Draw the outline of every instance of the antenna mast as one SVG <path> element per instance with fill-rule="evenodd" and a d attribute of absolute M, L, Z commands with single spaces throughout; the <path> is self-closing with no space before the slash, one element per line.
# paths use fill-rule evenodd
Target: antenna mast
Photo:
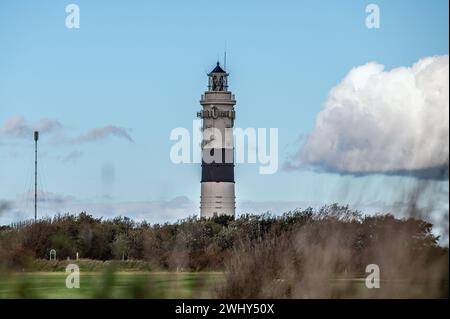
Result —
<path fill-rule="evenodd" d="M 227 70 L 226 67 L 226 53 L 227 49 L 226 42 L 225 43 L 224 58 L 224 70 L 226 71 Z"/>
<path fill-rule="evenodd" d="M 34 203 L 34 215 L 35 223 L 37 220 L 37 144 L 39 137 L 39 132 L 37 131 L 34 132 L 35 150 L 35 184 Z"/>

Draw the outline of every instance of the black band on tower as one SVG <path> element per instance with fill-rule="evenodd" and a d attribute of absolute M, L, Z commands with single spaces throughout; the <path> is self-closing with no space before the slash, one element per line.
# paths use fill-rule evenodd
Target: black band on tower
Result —
<path fill-rule="evenodd" d="M 214 163 L 210 164 L 202 163 L 202 178 L 201 182 L 234 182 L 234 164 L 216 164 Z"/>
<path fill-rule="evenodd" d="M 234 182 L 234 166 L 233 149 L 227 149 L 223 148 L 221 149 L 203 149 L 202 166 L 202 178 L 201 182 Z M 213 156 L 219 157 L 216 162 Z"/>

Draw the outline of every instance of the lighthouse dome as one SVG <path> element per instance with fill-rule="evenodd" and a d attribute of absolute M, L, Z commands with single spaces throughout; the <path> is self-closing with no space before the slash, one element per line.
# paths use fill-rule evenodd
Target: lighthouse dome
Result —
<path fill-rule="evenodd" d="M 209 78 L 209 82 L 208 87 L 209 91 L 227 91 L 228 87 L 228 82 L 227 78 L 228 74 L 221 67 L 219 62 L 217 62 L 217 64 L 215 68 L 208 74 Z"/>
<path fill-rule="evenodd" d="M 227 73 L 220 67 L 220 63 L 218 61 L 216 67 L 209 73 Z"/>

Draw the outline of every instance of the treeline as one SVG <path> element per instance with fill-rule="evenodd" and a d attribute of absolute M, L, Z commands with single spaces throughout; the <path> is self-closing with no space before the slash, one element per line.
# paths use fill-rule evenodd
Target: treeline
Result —
<path fill-rule="evenodd" d="M 314 249 L 318 255 L 335 252 L 348 256 L 339 263 L 333 271 L 342 272 L 364 272 L 364 266 L 375 261 L 388 264 L 391 254 L 393 259 L 400 249 L 416 256 L 423 255 L 430 259 L 440 258 L 448 254 L 448 249 L 438 246 L 438 238 L 432 234 L 432 225 L 425 221 L 411 218 L 398 220 L 391 215 L 365 216 L 344 206 L 332 205 L 316 210 L 311 208 L 289 212 L 280 216 L 264 215 L 243 215 L 236 219 L 225 216 L 221 216 L 210 219 L 187 218 L 176 223 L 152 224 L 145 222 L 135 222 L 128 218 L 122 217 L 106 220 L 84 213 L 77 215 L 58 215 L 51 219 L 44 219 L 0 228 L 0 263 L 9 267 L 19 267 L 31 259 L 49 259 L 50 249 L 56 250 L 57 259 L 75 259 L 78 252 L 79 258 L 99 260 L 142 260 L 148 262 L 152 269 L 223 270 L 229 261 L 260 253 L 256 259 L 258 263 L 269 263 L 270 255 L 274 255 L 292 252 L 292 256 L 284 261 L 295 266 L 308 250 Z M 382 260 L 374 254 L 373 247 L 384 247 L 385 254 Z M 242 266 L 252 269 L 250 265 L 243 263 Z M 262 265 L 254 264 L 254 269 Z"/>

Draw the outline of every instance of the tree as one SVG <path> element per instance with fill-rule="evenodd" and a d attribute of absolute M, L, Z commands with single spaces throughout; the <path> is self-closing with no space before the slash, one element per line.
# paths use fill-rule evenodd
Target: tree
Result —
<path fill-rule="evenodd" d="M 111 250 L 113 255 L 115 259 L 121 259 L 123 260 L 128 259 L 129 249 L 129 241 L 126 235 L 124 234 L 120 234 L 115 237 L 115 238 L 111 245 L 112 249 Z"/>

